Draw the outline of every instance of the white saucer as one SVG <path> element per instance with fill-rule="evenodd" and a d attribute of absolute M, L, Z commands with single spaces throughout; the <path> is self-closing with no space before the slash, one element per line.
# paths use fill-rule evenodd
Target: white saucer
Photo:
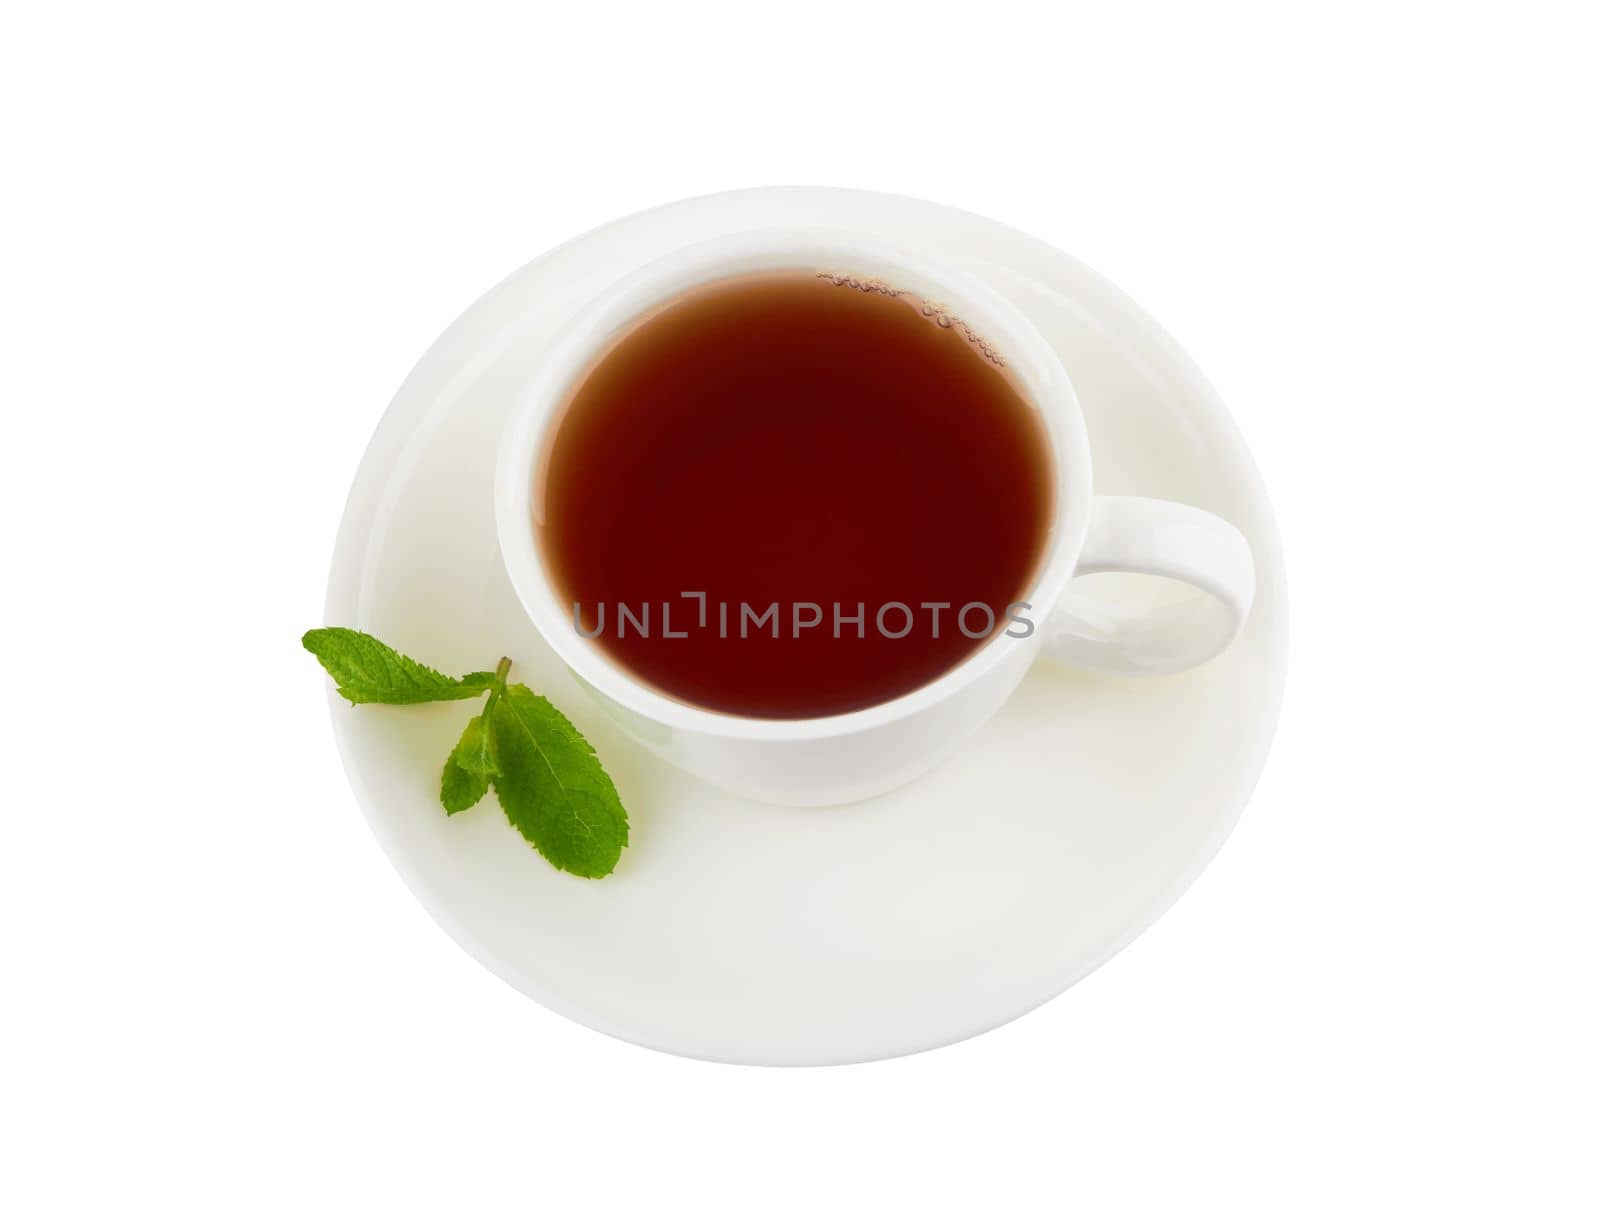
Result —
<path fill-rule="evenodd" d="M 669 1052 L 730 1062 L 820 1065 L 887 1057 L 951 1043 L 1003 1023 L 1050 999 L 1116 953 L 1180 896 L 1228 835 L 1259 775 L 1278 717 L 1286 660 L 1286 603 L 1278 537 L 1266 494 L 1239 433 L 1206 381 L 1164 332 L 1100 276 L 1037 240 L 961 211 L 899 197 L 833 189 L 759 189 L 684 201 L 604 225 L 525 266 L 469 309 L 426 354 L 396 397 L 361 462 L 338 539 L 327 607 L 328 623 L 362 627 L 444 671 L 479 670 L 510 654 L 516 678 L 549 695 L 593 741 L 630 811 L 633 838 L 614 876 L 594 883 L 555 872 L 509 827 L 491 800 L 454 819 L 438 805 L 438 772 L 471 706 L 351 707 L 334 697 L 335 730 L 355 793 L 388 856 L 432 916 L 477 960 L 545 1006 L 610 1035 Z M 849 226 L 977 268 L 1021 306 L 1062 353 L 1088 417 L 1098 492 L 1167 497 L 1211 509 L 1237 524 L 1253 544 L 1260 582 L 1255 608 L 1242 639 L 1208 667 L 1164 680 L 1111 680 L 1041 665 L 963 754 L 913 785 L 868 803 L 826 810 L 787 810 L 741 802 L 664 765 L 609 725 L 536 635 L 515 599 L 498 559 L 490 495 L 494 453 L 512 388 L 539 363 L 543 342 L 570 311 L 637 262 L 725 230 L 813 222 Z"/>

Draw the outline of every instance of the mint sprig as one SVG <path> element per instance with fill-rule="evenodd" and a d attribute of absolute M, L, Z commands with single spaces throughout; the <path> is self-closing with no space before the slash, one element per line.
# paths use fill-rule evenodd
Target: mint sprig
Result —
<path fill-rule="evenodd" d="M 402 655 L 368 634 L 345 628 L 325 628 L 308 631 L 301 641 L 333 678 L 341 695 L 353 703 L 405 704 L 471 698 L 487 693 L 482 712 L 471 719 L 446 760 L 441 777 L 440 800 L 451 816 L 477 804 L 492 786 L 511 825 L 556 868 L 590 879 L 610 874 L 628 841 L 627 813 L 591 745 L 555 706 L 523 685 L 507 683 L 511 660 L 502 657 L 495 671 L 449 677 Z"/>

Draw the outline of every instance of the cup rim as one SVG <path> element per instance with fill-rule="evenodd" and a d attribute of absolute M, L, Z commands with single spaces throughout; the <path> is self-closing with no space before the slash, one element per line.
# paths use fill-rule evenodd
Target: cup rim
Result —
<path fill-rule="evenodd" d="M 693 244 L 643 265 L 612 283 L 574 316 L 552 341 L 534 376 L 522 385 L 501 438 L 494 485 L 496 528 L 502 560 L 514 590 L 538 632 L 580 680 L 632 713 L 674 729 L 765 742 L 789 742 L 830 738 L 885 726 L 935 706 L 1030 647 L 1071 577 L 1088 529 L 1092 476 L 1087 434 L 1080 405 L 1060 358 L 1024 314 L 974 276 L 903 252 L 868 236 L 819 228 L 748 230 Z M 733 276 L 790 270 L 848 272 L 902 285 L 948 305 L 1005 355 L 1008 368 L 1040 415 L 1052 456 L 1054 511 L 1041 563 L 1025 596 L 1036 630 L 1029 639 L 998 635 L 940 675 L 890 700 L 840 714 L 795 719 L 751 717 L 707 709 L 660 691 L 617 665 L 572 626 L 543 566 L 533 504 L 547 448 L 571 389 L 611 345 L 656 307 L 696 287 Z"/>

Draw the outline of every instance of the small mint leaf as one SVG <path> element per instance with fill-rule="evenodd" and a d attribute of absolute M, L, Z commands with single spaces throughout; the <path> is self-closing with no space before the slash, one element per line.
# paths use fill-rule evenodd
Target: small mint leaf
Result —
<path fill-rule="evenodd" d="M 470 808 L 480 801 L 487 792 L 490 780 L 487 776 L 478 775 L 462 768 L 452 756 L 445 763 L 441 780 L 440 798 L 447 814 L 453 815 Z M 477 724 L 481 720 L 476 717 L 472 721 Z"/>
<path fill-rule="evenodd" d="M 510 823 L 556 868 L 584 877 L 600 878 L 612 872 L 628 840 L 627 813 L 591 745 L 550 702 L 522 685 L 508 685 L 488 713 L 500 773 L 491 780 Z"/>
<path fill-rule="evenodd" d="M 494 750 L 492 716 L 498 694 L 491 693 L 485 704 L 482 715 L 471 720 L 451 756 L 451 761 L 464 771 L 477 777 L 490 778 L 501 772 Z"/>
<path fill-rule="evenodd" d="M 452 762 L 447 762 L 442 777 L 440 798 L 447 815 L 454 815 L 472 807 L 481 800 L 488 790 L 489 779 L 475 776 L 463 770 Z"/>
<path fill-rule="evenodd" d="M 493 672 L 477 672 L 459 679 L 448 677 L 399 653 L 372 636 L 351 629 L 333 627 L 308 631 L 301 640 L 304 647 L 316 656 L 338 686 L 339 694 L 354 703 L 406 704 L 467 698 L 479 695 L 496 682 Z"/>
<path fill-rule="evenodd" d="M 471 719 L 445 765 L 441 783 L 441 800 L 447 813 L 453 815 L 475 805 L 487 791 L 490 779 L 500 771 L 494 755 L 492 714 L 500 692 L 497 688 L 489 694 L 482 714 Z M 496 683 L 496 675 L 489 673 L 491 683 Z"/>

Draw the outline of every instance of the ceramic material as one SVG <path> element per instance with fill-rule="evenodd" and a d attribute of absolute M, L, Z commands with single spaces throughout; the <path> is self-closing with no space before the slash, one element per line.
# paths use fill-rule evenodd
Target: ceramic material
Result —
<path fill-rule="evenodd" d="M 632 813 L 633 839 L 614 876 L 595 883 L 561 875 L 538 858 L 489 803 L 450 819 L 437 806 L 437 770 L 466 716 L 463 706 L 333 708 L 336 730 L 355 791 L 388 855 L 436 920 L 485 965 L 546 1006 L 604 1032 L 667 1051 L 720 1060 L 786 1064 L 860 1061 L 938 1046 L 1004 1022 L 1050 998 L 1115 953 L 1179 895 L 1229 832 L 1258 774 L 1277 718 L 1287 645 L 1282 570 L 1270 506 L 1241 440 L 1209 387 L 1168 337 L 1104 280 L 1040 242 L 962 212 L 902 198 L 825 189 L 766 189 L 691 200 L 620 220 L 547 254 L 476 303 L 421 360 L 380 425 L 356 479 L 335 553 L 328 621 L 365 628 L 444 670 L 467 670 L 502 652 L 516 660 L 513 675 L 549 695 L 592 738 Z M 647 754 L 603 720 L 597 703 L 531 626 L 498 558 L 492 494 L 496 457 L 509 415 L 560 330 L 608 285 L 661 255 L 736 230 L 806 224 L 841 227 L 927 252 L 984 283 L 1023 313 L 1070 370 L 1094 454 L 1098 493 L 1181 501 L 1227 519 L 1248 539 L 1258 575 L 1255 603 L 1236 642 L 1206 666 L 1171 677 L 1117 679 L 1040 663 L 953 757 L 901 789 L 864 803 L 806 811 L 745 802 Z M 1118 611 L 1106 577 L 1075 579 L 1068 590 L 1089 625 Z"/>
<path fill-rule="evenodd" d="M 900 786 L 957 750 L 1004 702 L 1043 647 L 1070 665 L 1128 674 L 1152 674 L 1198 665 L 1226 648 L 1247 617 L 1255 583 L 1248 545 L 1236 529 L 1211 513 L 1154 499 L 1092 502 L 1091 452 L 1081 410 L 1061 359 L 1017 308 L 972 274 L 896 248 L 875 236 L 812 226 L 742 230 L 667 253 L 608 287 L 552 341 L 526 386 L 515 398 L 495 470 L 496 524 L 507 575 L 539 633 L 619 725 L 676 765 L 753 800 L 794 805 L 848 804 Z M 914 292 L 926 301 L 943 304 L 1006 357 L 1007 370 L 1041 415 L 1055 474 L 1054 517 L 1038 574 L 1024 598 L 1043 635 L 995 638 L 953 670 L 887 703 L 828 718 L 775 721 L 710 712 L 661 693 L 622 669 L 573 627 L 572 613 L 543 568 L 538 539 L 543 459 L 570 391 L 610 345 L 650 311 L 695 287 L 729 276 L 780 270 L 842 271 Z M 1075 572 L 1147 572 L 1193 584 L 1216 601 L 1195 612 L 1186 604 L 1134 607 L 1111 620 L 1062 594 Z"/>

